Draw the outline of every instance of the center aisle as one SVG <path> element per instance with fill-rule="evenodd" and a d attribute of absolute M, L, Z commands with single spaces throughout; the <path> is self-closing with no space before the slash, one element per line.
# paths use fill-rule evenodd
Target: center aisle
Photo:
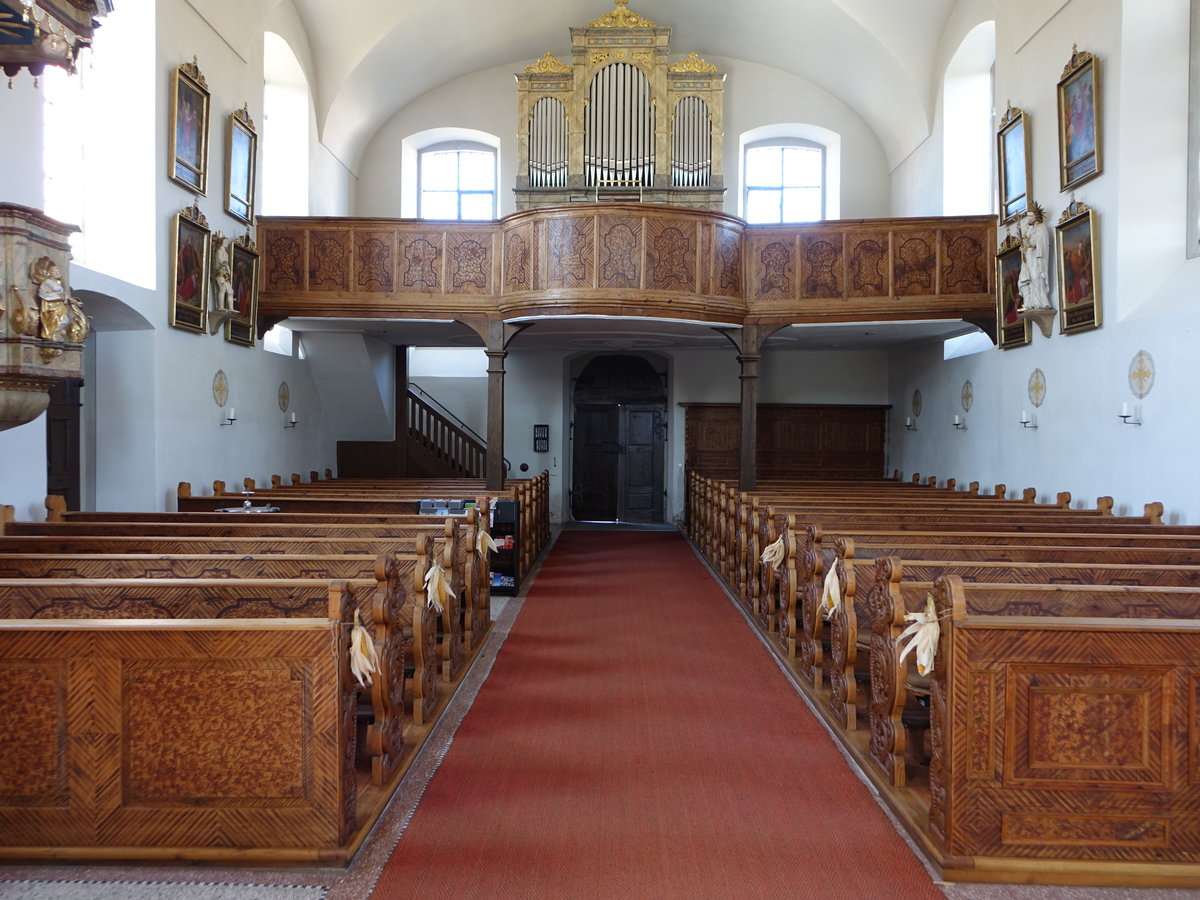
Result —
<path fill-rule="evenodd" d="M 534 898 L 729 897 L 914 898 L 942 896 L 786 678 L 679 533 L 657 532 L 563 532 L 543 565 L 505 644 L 378 882 L 375 897 Z"/>

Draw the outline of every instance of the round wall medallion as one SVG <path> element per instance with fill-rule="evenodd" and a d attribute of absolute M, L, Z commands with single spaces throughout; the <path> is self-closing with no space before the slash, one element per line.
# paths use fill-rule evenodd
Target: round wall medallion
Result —
<path fill-rule="evenodd" d="M 224 408 L 228 399 L 229 391 L 228 379 L 223 370 L 218 369 L 213 377 L 212 386 L 212 395 L 217 407 Z"/>
<path fill-rule="evenodd" d="M 1040 368 L 1036 368 L 1031 374 L 1028 381 L 1027 395 L 1034 407 L 1040 407 L 1044 401 L 1046 392 L 1046 379 L 1044 374 Z"/>
<path fill-rule="evenodd" d="M 1155 368 L 1152 356 L 1144 350 L 1139 350 L 1130 363 L 1128 375 L 1130 389 L 1134 396 L 1140 399 L 1146 397 L 1152 388 L 1155 380 Z"/>
<path fill-rule="evenodd" d="M 921 413 L 923 404 L 921 392 L 917 390 L 913 392 L 912 403 L 912 409 L 914 416 L 919 417 Z"/>
<path fill-rule="evenodd" d="M 964 412 L 970 412 L 974 398 L 972 381 L 966 380 L 962 388 L 961 395 L 961 402 Z"/>
<path fill-rule="evenodd" d="M 290 400 L 290 390 L 287 382 L 281 382 L 278 392 L 278 404 L 281 410 L 286 412 L 288 408 Z"/>

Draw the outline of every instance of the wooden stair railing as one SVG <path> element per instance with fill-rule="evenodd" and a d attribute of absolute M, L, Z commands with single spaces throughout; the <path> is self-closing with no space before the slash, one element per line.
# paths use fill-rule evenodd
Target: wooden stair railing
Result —
<path fill-rule="evenodd" d="M 408 440 L 442 463 L 450 474 L 462 477 L 485 477 L 486 447 L 474 437 L 417 395 L 410 391 L 407 396 Z"/>

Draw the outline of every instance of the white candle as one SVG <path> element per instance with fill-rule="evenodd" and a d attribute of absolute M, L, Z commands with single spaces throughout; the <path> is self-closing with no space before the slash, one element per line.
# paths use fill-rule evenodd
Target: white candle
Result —
<path fill-rule="evenodd" d="M 236 412 L 234 408 L 230 407 L 228 411 L 228 415 L 227 418 L 232 421 L 236 418 Z"/>
<path fill-rule="evenodd" d="M 1027 410 L 1022 410 L 1021 415 L 1021 422 L 1024 423 L 1030 422 L 1030 418 L 1028 414 Z"/>
<path fill-rule="evenodd" d="M 906 419 L 905 423 L 906 427 L 911 427 L 913 423 L 913 421 L 912 417 L 906 417 Z"/>
<path fill-rule="evenodd" d="M 1129 414 L 1129 405 L 1127 401 L 1122 402 L 1121 417 L 1127 417 Z"/>
<path fill-rule="evenodd" d="M 293 410 L 290 415 L 290 423 L 295 424 L 297 420 L 296 414 Z"/>
<path fill-rule="evenodd" d="M 961 416 L 956 414 L 954 417 L 954 424 L 958 426 L 961 422 Z"/>

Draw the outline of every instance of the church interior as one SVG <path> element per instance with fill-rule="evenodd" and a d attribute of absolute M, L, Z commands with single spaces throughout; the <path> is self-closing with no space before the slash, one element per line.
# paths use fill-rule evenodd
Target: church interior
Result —
<path fill-rule="evenodd" d="M 316 522 L 370 516 L 391 529 L 424 497 L 465 520 L 371 575 L 379 586 L 368 624 L 386 663 L 409 667 L 356 740 L 373 755 L 369 826 L 352 822 L 304 847 L 335 866 L 386 853 L 367 838 L 414 762 L 389 744 L 431 740 L 532 610 L 563 536 L 680 533 L 811 709 L 932 874 L 919 890 L 950 882 L 1090 883 L 1181 891 L 1200 885 L 1200 679 L 1189 593 L 1200 537 L 1200 495 L 1189 419 L 1200 370 L 1200 0 L 918 0 L 743 0 L 573 0 L 484 4 L 471 0 L 0 0 L 0 453 L 4 458 L 0 560 L 106 510 L 153 518 L 264 508 Z M 0 842 L 5 863 L 163 861 L 163 848 L 123 854 L 100 837 L 54 840 L 62 809 L 0 786 L 0 818 L 41 837 Z M 1065 535 L 1034 554 L 1024 533 L 972 570 L 967 549 L 918 548 L 911 533 L 995 529 Z M 986 565 L 1031 583 L 1107 585 L 1055 613 L 1001 588 Z M 1042 615 L 1106 621 L 1065 650 L 1065 626 L 1012 635 L 1000 624 L 970 624 L 1001 608 L 1023 622 Z M 904 631 L 930 642 L 956 665 L 909 684 L 894 657 Z M 425 596 L 436 561 L 460 610 L 454 630 L 390 596 Z M 344 597 L 322 596 L 310 617 L 361 636 L 354 582 Z M 355 731 L 337 697 L 315 692 L 303 727 Z M 15 626 L 41 615 L 0 566 L 0 606 Z M 897 603 L 891 629 L 854 620 L 852 592 Z M 877 639 L 891 653 L 891 713 L 878 713 Z M 287 637 L 315 670 L 329 663 L 312 626 Z M 297 753 L 336 782 L 338 739 Z M 1030 725 L 1040 714 L 1057 734 L 1118 735 L 1094 753 Z M 194 555 L 222 533 L 194 531 L 153 552 Z M 497 580 L 485 557 L 497 536 L 513 571 Z M 211 846 L 181 858 L 226 865 L 238 854 Z M 31 715 L 16 689 L 0 702 L 0 718 Z M 17 685 L 40 665 L 0 652 Z M 994 747 L 968 727 L 997 709 Z M 414 669 L 411 653 L 424 639 L 442 655 Z M 0 874 L 0 890 L 38 874 L 29 865 Z M 0 752 L 1 769 L 32 764 L 20 748 Z M 286 865 L 302 858 L 292 849 L 247 860 Z M 66 674 L 46 702 L 69 707 Z M 349 881 L 319 896 L 356 896 Z M 393 872 L 376 891 L 402 890 Z M 54 554 L 84 553 L 64 538 Z M 1146 727 L 1112 727 L 1116 714 Z"/>

